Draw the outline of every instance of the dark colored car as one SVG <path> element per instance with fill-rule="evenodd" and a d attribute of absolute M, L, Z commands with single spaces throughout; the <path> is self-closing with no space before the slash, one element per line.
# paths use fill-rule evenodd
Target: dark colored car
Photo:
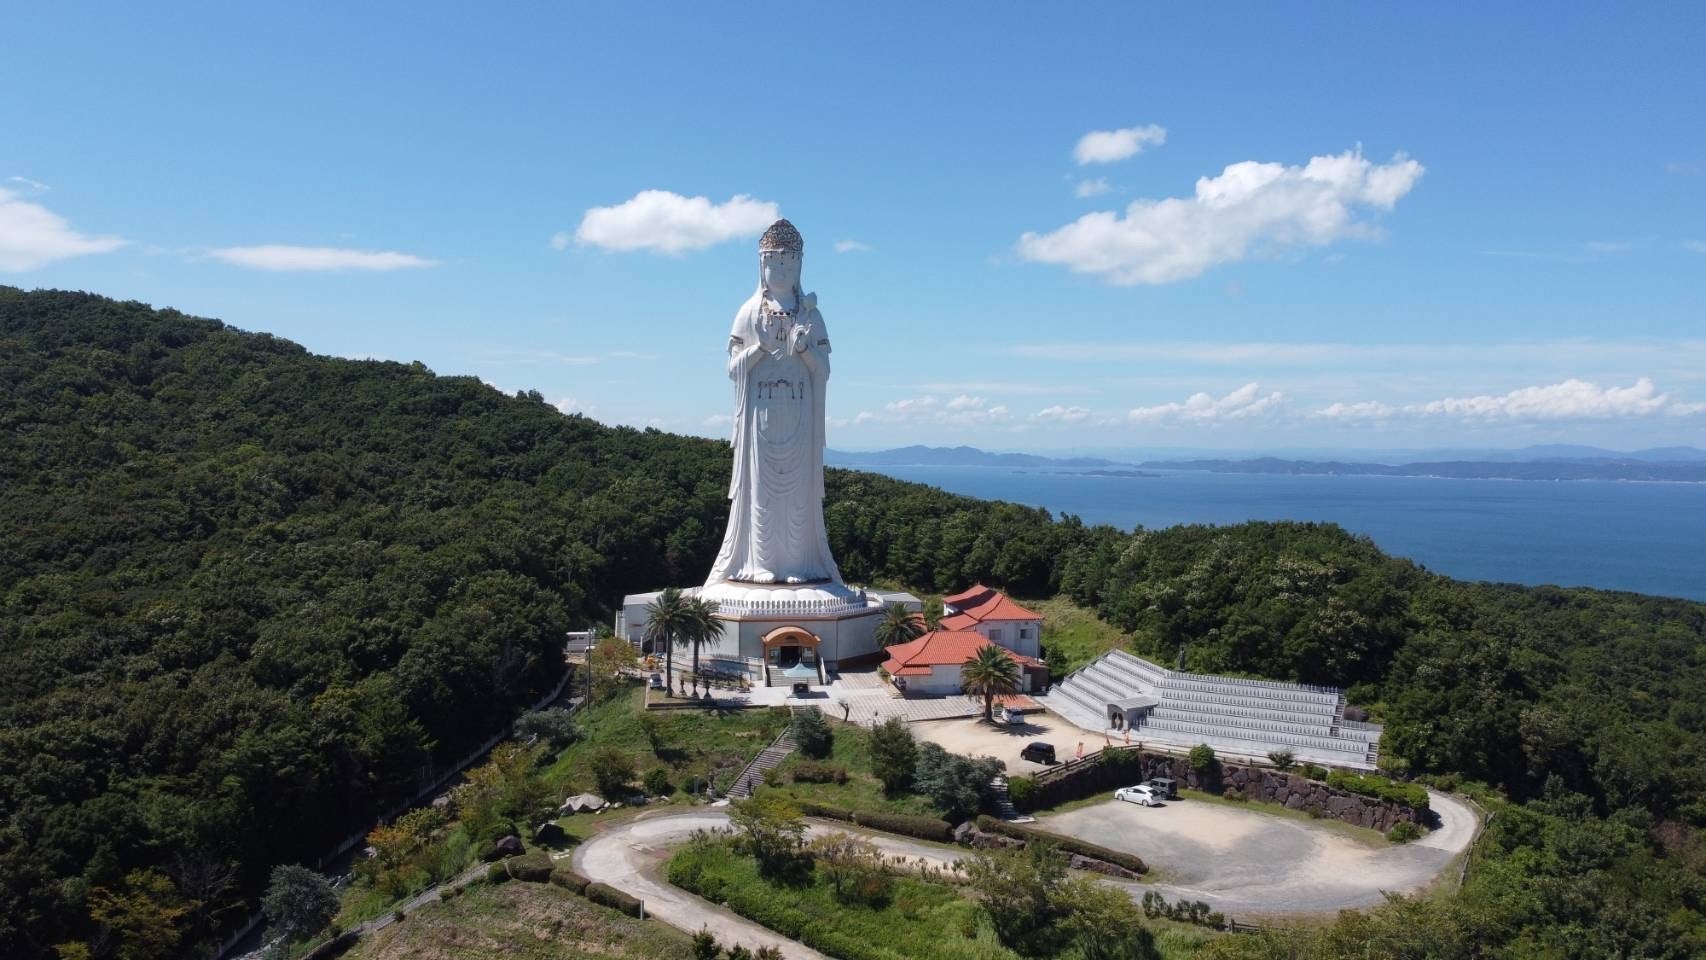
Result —
<path fill-rule="evenodd" d="M 1020 755 L 1022 759 L 1038 763 L 1049 764 L 1056 763 L 1056 754 L 1054 746 L 1048 742 L 1036 741 L 1028 744 L 1022 749 Z"/>

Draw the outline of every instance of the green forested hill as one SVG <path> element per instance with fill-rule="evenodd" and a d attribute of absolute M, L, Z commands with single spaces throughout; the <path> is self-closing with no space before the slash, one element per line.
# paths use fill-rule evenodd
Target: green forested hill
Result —
<path fill-rule="evenodd" d="M 509 398 L 472 378 L 436 376 L 422 366 L 322 358 L 278 338 L 97 296 L 0 288 L 0 957 L 29 956 L 86 929 L 85 897 L 94 884 L 117 888 L 130 869 L 156 868 L 202 905 L 190 919 L 193 940 L 216 925 L 214 913 L 251 893 L 270 864 L 313 855 L 416 787 L 425 770 L 494 732 L 558 676 L 562 631 L 603 620 L 622 593 L 703 578 L 727 518 L 728 444 L 606 426 L 553 409 L 536 394 Z M 831 473 L 830 529 L 847 575 L 947 587 L 991 576 L 1033 593 L 1052 589 L 1055 557 L 1079 540 L 1114 534 L 1054 524 L 1043 511 L 985 504 L 874 476 Z"/>
<path fill-rule="evenodd" d="M 553 680 L 562 631 L 603 620 L 621 593 L 702 578 L 723 530 L 729 451 L 724 443 L 616 428 L 560 413 L 535 394 L 507 397 L 471 378 L 437 377 L 422 366 L 319 358 L 288 342 L 168 311 L 81 294 L 0 288 L 0 957 L 40 957 L 59 941 L 92 939 L 89 892 L 127 889 L 127 873 L 152 870 L 185 902 L 183 955 L 231 916 L 273 864 L 312 856 L 415 788 L 426 771 L 495 731 Z M 830 471 L 825 519 L 845 575 L 943 592 L 983 579 L 1028 597 L 1065 593 L 1130 634 L 1137 651 L 1195 668 L 1346 685 L 1388 725 L 1382 753 L 1416 774 L 1483 779 L 1516 799 L 1495 820 L 1463 896 L 1406 908 L 1328 944 L 1275 943 L 1267 956 L 1387 955 L 1372 947 L 1427 928 L 1428 956 L 1681 956 L 1706 947 L 1706 605 L 1606 592 L 1466 584 L 1433 575 L 1331 525 L 1266 523 L 1125 533 L 861 473 Z"/>

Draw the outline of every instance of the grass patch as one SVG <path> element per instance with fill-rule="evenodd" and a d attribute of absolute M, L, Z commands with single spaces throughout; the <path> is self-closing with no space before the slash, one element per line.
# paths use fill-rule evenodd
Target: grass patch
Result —
<path fill-rule="evenodd" d="M 890 797 L 884 794 L 881 784 L 873 774 L 869 749 L 871 731 L 863 727 L 831 720 L 833 739 L 829 762 L 843 765 L 848 771 L 848 780 L 844 783 L 793 783 L 788 771 L 798 762 L 797 754 L 778 767 L 780 783 L 762 789 L 845 809 L 940 817 L 941 811 L 933 807 L 927 798 L 911 793 Z"/>
<path fill-rule="evenodd" d="M 1044 617 L 1042 644 L 1047 651 L 1057 651 L 1066 661 L 1069 672 L 1078 669 L 1108 650 L 1128 648 L 1129 644 L 1119 629 L 1103 620 L 1092 611 L 1076 604 L 1063 595 L 1047 600 L 1024 600 L 1024 605 Z"/>
<path fill-rule="evenodd" d="M 476 885 L 450 901 L 432 904 L 412 913 L 405 922 L 391 925 L 359 942 L 347 956 L 364 960 L 492 960 L 515 958 L 522 960 L 686 960 L 693 956 L 687 936 L 657 921 L 637 920 L 589 902 L 563 889 L 546 884 L 512 882 L 498 886 Z"/>
<path fill-rule="evenodd" d="M 583 739 L 564 749 L 544 771 L 545 778 L 559 793 L 596 792 L 585 758 L 598 747 L 610 746 L 633 757 L 637 773 L 636 784 L 651 769 L 662 769 L 678 791 L 691 780 L 708 778 L 725 788 L 763 747 L 769 744 L 787 723 L 787 717 L 764 708 L 735 710 L 691 709 L 646 712 L 643 708 L 645 690 L 637 682 L 607 700 L 584 707 L 575 717 L 584 733 Z M 655 731 L 657 742 L 655 750 L 646 725 Z"/>
<path fill-rule="evenodd" d="M 880 904 L 850 903 L 836 897 L 831 887 L 816 874 L 800 885 L 773 884 L 758 876 L 755 861 L 737 854 L 724 842 L 702 842 L 680 849 L 669 862 L 670 882 L 726 906 L 736 913 L 831 956 L 851 960 L 1017 960 L 1017 955 L 1001 946 L 980 919 L 980 909 L 953 886 L 904 877 L 894 878 L 891 895 Z"/>

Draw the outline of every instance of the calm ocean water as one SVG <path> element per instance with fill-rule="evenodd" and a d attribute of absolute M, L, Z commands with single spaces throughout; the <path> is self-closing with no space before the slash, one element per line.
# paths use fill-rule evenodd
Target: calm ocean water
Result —
<path fill-rule="evenodd" d="M 1231 524 L 1247 520 L 1331 521 L 1371 538 L 1383 549 L 1459 579 L 1597 587 L 1706 600 L 1706 484 L 1512 481 L 1350 476 L 1294 476 L 1145 470 L 1156 477 L 1115 479 L 1068 472 L 1022 471 L 1009 468 L 912 466 L 879 468 L 881 473 L 981 498 L 1002 499 L 1080 516 L 1085 522 L 1156 528 L 1185 523 Z"/>

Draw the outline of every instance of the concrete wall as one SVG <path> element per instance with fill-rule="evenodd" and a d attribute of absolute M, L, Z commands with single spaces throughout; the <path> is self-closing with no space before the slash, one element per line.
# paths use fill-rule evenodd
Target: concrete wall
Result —
<path fill-rule="evenodd" d="M 1040 645 L 1041 619 L 1030 621 L 979 622 L 973 629 L 986 638 L 1016 653 L 1034 658 L 1041 659 Z M 1021 632 L 1027 634 L 1021 638 Z"/>

